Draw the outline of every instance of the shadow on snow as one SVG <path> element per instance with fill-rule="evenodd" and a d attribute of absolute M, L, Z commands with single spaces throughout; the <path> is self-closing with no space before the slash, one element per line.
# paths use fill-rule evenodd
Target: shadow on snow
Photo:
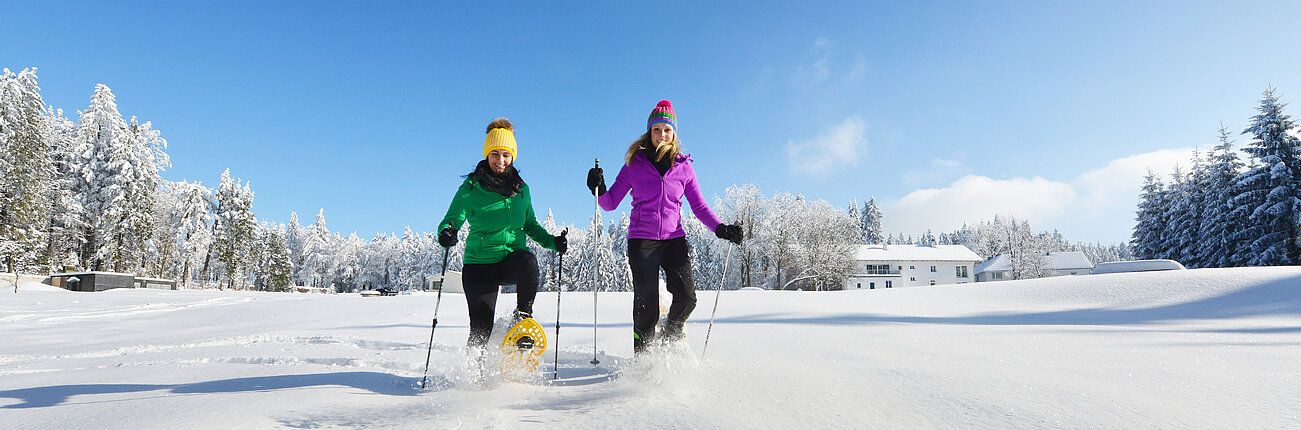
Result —
<path fill-rule="evenodd" d="M 39 408 L 64 404 L 71 396 L 95 394 L 115 394 L 166 390 L 178 394 L 204 394 L 267 391 L 329 386 L 347 386 L 383 395 L 412 396 L 421 393 L 416 387 L 420 378 L 410 378 L 375 372 L 341 372 L 311 374 L 285 375 L 239 378 L 184 384 L 89 384 L 52 386 L 0 391 L 0 398 L 22 399 L 23 403 L 4 406 L 5 409 Z M 435 380 L 431 387 L 446 387 L 452 384 Z"/>
<path fill-rule="evenodd" d="M 1095 308 L 1048 312 L 992 313 L 953 317 L 934 317 L 848 313 L 815 317 L 784 317 L 777 313 L 718 319 L 722 323 L 786 324 L 864 324 L 897 323 L 975 325 L 1117 325 L 1196 320 L 1226 319 L 1264 316 L 1301 315 L 1301 275 L 1269 282 L 1217 296 L 1185 302 L 1144 308 Z M 1281 327 L 1268 329 L 1216 330 L 1226 332 L 1259 333 L 1292 333 L 1301 331 L 1301 327 Z"/>

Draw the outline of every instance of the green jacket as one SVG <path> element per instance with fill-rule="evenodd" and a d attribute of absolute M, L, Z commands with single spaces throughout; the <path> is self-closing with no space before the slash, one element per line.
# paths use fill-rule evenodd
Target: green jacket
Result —
<path fill-rule="evenodd" d="M 527 249 L 526 235 L 547 249 L 555 250 L 555 237 L 548 233 L 537 221 L 531 202 L 531 196 L 528 185 L 524 184 L 519 193 L 511 197 L 487 190 L 471 179 L 466 179 L 458 189 L 443 220 L 439 225 L 437 231 L 450 227 L 459 230 L 463 223 L 468 220 L 470 228 L 465 247 L 464 264 L 489 264 L 501 262 L 510 252 Z"/>

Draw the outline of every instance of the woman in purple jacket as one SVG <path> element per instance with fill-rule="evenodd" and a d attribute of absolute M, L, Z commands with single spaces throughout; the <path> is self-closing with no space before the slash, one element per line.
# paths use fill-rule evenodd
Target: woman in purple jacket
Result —
<path fill-rule="evenodd" d="M 632 195 L 632 209 L 628 238 L 628 257 L 634 284 L 633 319 L 634 351 L 641 354 L 656 338 L 655 328 L 658 321 L 658 278 L 660 268 L 664 269 L 667 289 L 674 297 L 661 333 L 667 342 L 683 337 L 683 325 L 697 304 L 688 245 L 681 223 L 681 199 L 685 195 L 695 216 L 718 237 L 740 244 L 743 236 L 740 226 L 722 224 L 706 203 L 699 189 L 689 155 L 682 154 L 676 134 L 676 119 L 670 102 L 662 99 L 653 110 L 647 122 L 647 131 L 628 148 L 623 166 L 607 192 L 602 169 L 594 168 L 589 171 L 588 184 L 603 209 L 609 211 L 616 209 L 630 190 Z"/>

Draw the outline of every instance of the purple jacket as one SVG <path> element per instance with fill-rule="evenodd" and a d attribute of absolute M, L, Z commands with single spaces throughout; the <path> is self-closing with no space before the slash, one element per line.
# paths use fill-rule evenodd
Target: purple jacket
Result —
<path fill-rule="evenodd" d="M 635 155 L 631 164 L 623 166 L 607 192 L 598 198 L 599 205 L 607 212 L 617 208 L 631 188 L 632 195 L 632 208 L 628 238 L 663 240 L 686 236 L 681 224 L 681 200 L 684 194 L 697 218 L 712 231 L 722 223 L 708 207 L 698 187 L 696 176 L 688 155 L 679 154 L 674 165 L 662 176 L 645 156 L 639 152 Z"/>

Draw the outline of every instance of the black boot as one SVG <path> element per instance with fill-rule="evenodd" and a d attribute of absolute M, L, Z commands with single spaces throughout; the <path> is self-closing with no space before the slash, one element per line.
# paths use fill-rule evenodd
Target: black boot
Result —
<path fill-rule="evenodd" d="M 528 311 L 517 309 L 513 312 L 512 319 L 512 326 L 518 323 L 524 319 L 531 318 L 531 311 L 532 310 Z"/>
<path fill-rule="evenodd" d="M 670 343 L 681 340 L 685 337 L 684 328 L 684 322 L 671 319 L 666 319 L 663 325 L 663 343 Z"/>

